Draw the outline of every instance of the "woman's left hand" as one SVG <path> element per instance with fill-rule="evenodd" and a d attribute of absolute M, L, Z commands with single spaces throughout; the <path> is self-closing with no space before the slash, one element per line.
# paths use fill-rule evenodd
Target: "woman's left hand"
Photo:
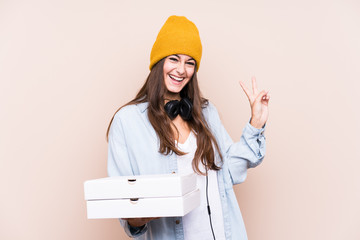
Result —
<path fill-rule="evenodd" d="M 266 122 L 268 118 L 268 105 L 270 97 L 268 93 L 270 92 L 268 91 L 263 90 L 260 92 L 258 91 L 255 77 L 252 77 L 252 92 L 245 86 L 243 82 L 239 81 L 239 82 L 241 86 L 248 98 L 250 103 L 252 115 L 250 123 L 254 127 L 259 129 L 263 127 L 263 126 Z"/>

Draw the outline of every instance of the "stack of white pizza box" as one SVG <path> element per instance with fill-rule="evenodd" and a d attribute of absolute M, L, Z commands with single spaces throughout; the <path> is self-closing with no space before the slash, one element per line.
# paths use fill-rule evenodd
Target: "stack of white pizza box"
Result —
<path fill-rule="evenodd" d="M 150 175 L 128 176 L 109 177 L 105 178 L 91 180 L 84 182 L 85 198 L 87 202 L 87 215 L 89 219 L 110 218 L 129 218 L 152 217 L 166 217 L 183 216 L 185 215 L 200 205 L 200 193 L 196 186 L 196 174 L 183 175 L 175 174 L 163 174 L 161 175 Z"/>

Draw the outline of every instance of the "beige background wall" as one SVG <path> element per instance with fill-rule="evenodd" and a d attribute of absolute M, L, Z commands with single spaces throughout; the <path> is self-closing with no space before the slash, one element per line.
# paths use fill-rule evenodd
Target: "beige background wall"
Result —
<path fill-rule="evenodd" d="M 250 109 L 245 95 L 238 84 L 238 80 L 244 80 L 250 87 L 250 77 L 255 75 L 261 88 L 270 89 L 270 116 L 267 127 L 267 155 L 262 165 L 250 171 L 246 183 L 235 187 L 250 240 L 360 239 L 359 221 L 360 209 L 359 91 L 360 87 L 360 4 L 358 0 L 302 1 L 174 1 L 49 1 L 43 0 L 21 1 L 1 0 L 0 5 L 0 134 L 0 239 L 57 239 L 127 239 L 116 220 L 87 220 L 83 192 L 83 181 L 106 176 L 107 144 L 105 140 L 105 133 L 109 120 L 116 109 L 134 96 L 148 74 L 149 54 L 157 33 L 167 17 L 173 14 L 184 15 L 196 23 L 200 31 L 204 51 L 199 76 L 203 92 L 218 108 L 226 128 L 234 139 L 239 139 L 243 127 L 250 116 Z"/>

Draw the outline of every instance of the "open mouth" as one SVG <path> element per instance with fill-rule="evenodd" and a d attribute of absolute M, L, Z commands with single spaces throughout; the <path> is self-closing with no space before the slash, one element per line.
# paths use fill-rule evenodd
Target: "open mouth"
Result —
<path fill-rule="evenodd" d="M 177 77 L 169 74 L 169 76 L 171 79 L 176 81 L 179 82 L 183 81 L 185 78 L 184 77 L 180 78 L 182 77 Z"/>

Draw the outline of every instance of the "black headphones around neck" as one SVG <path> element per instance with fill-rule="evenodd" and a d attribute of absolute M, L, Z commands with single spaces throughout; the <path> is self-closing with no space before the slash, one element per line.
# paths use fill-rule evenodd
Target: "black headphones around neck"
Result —
<path fill-rule="evenodd" d="M 181 116 L 183 120 L 187 121 L 191 119 L 192 115 L 192 111 L 193 105 L 190 99 L 186 97 L 183 97 L 180 101 L 178 100 L 172 100 L 166 103 L 164 107 L 165 111 L 171 120 L 175 119 L 179 114 Z"/>

